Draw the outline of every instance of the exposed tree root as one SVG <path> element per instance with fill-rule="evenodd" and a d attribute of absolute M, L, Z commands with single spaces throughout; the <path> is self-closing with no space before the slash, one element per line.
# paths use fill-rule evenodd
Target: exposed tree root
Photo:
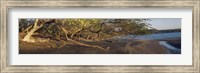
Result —
<path fill-rule="evenodd" d="M 59 49 L 63 47 L 68 44 L 70 44 L 65 41 L 60 39 L 58 40 L 62 42 L 60 45 L 59 44 L 57 49 Z"/>
<path fill-rule="evenodd" d="M 70 39 L 67 40 L 73 42 L 82 46 L 92 47 L 100 49 L 105 51 L 109 50 L 109 47 L 105 48 L 99 46 L 93 45 L 91 45 L 83 43 Z"/>
<path fill-rule="evenodd" d="M 53 43 L 49 43 L 50 47 L 55 49 L 59 49 L 65 46 L 65 45 L 70 44 L 65 41 L 61 39 L 57 39 L 57 41 L 52 44 Z"/>

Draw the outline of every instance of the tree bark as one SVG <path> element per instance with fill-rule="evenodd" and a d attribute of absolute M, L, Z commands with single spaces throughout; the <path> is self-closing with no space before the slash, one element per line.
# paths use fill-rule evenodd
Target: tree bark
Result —
<path fill-rule="evenodd" d="M 28 32 L 33 26 L 34 25 L 30 25 L 21 32 L 23 33 L 28 33 Z"/>
<path fill-rule="evenodd" d="M 34 32 L 43 26 L 43 24 L 39 26 L 36 24 L 38 24 L 38 20 L 40 19 L 36 19 L 32 29 L 31 28 L 30 32 L 26 33 L 28 34 L 23 38 L 23 41 L 29 42 L 33 42 L 35 40 L 31 40 L 31 36 L 32 36 Z"/>
<path fill-rule="evenodd" d="M 36 30 L 35 29 L 31 29 L 33 30 L 29 30 L 31 31 L 29 32 L 28 33 L 23 39 L 23 41 L 29 42 L 33 42 L 31 39 L 31 37 Z"/>
<path fill-rule="evenodd" d="M 27 33 L 27 34 L 23 39 L 23 41 L 32 42 L 36 41 L 35 40 L 31 40 L 31 35 L 32 37 L 33 33 L 39 29 L 45 25 L 43 24 L 49 24 L 54 22 L 54 20 L 51 20 L 47 19 L 43 21 L 42 19 L 41 21 L 38 25 L 39 19 L 36 19 L 31 30 L 29 30 L 31 31 Z"/>

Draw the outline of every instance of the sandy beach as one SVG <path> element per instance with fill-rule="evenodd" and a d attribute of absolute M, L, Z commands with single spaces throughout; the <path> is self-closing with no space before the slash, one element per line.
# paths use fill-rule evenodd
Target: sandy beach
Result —
<path fill-rule="evenodd" d="M 52 44 L 56 42 L 57 41 L 52 41 L 44 43 L 36 42 L 38 43 L 31 43 L 23 42 L 21 41 L 19 45 L 20 46 L 19 53 L 22 54 L 167 54 L 168 52 L 168 50 L 163 46 L 159 45 L 159 42 L 155 40 L 138 40 L 132 41 L 120 42 L 116 40 L 111 41 L 113 42 L 84 42 L 89 44 L 101 46 L 107 48 L 105 47 L 109 47 L 109 50 L 105 51 L 96 48 L 90 47 L 82 46 L 74 44 L 69 44 L 61 48 L 54 48 L 51 46 L 49 45 L 56 45 L 56 44 Z M 58 42 L 57 42 L 57 44 L 61 44 Z"/>

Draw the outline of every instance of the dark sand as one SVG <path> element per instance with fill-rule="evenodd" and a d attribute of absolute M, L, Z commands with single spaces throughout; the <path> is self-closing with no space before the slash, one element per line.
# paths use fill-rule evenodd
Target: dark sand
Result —
<path fill-rule="evenodd" d="M 104 51 L 97 48 L 82 46 L 75 44 L 70 44 L 63 46 L 65 47 L 58 48 L 52 47 L 52 45 L 60 47 L 59 46 L 63 44 L 61 43 L 60 42 L 51 40 L 52 41 L 46 42 L 39 42 L 31 43 L 20 41 L 19 46 L 19 53 L 22 54 L 164 54 L 168 53 L 166 48 L 160 45 L 159 46 L 159 42 L 155 40 L 138 40 L 132 41 L 134 40 L 124 42 L 116 40 L 112 40 L 112 42 L 100 41 L 102 42 L 83 42 L 92 45 L 96 45 L 101 46 L 105 48 L 109 47 L 110 49 L 108 51 Z"/>

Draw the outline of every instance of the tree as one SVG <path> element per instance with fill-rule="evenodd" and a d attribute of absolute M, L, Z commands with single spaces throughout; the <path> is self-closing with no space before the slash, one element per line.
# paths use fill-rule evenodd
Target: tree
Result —
<path fill-rule="evenodd" d="M 32 42 L 34 42 L 34 40 L 31 40 L 31 35 L 32 37 L 33 33 L 39 29 L 45 25 L 43 24 L 45 24 L 50 21 L 47 19 L 43 20 L 35 19 L 35 21 L 31 30 L 27 33 L 23 39 L 23 41 Z"/>
<path fill-rule="evenodd" d="M 115 36 L 125 35 L 134 34 L 141 35 L 150 33 L 149 29 L 150 25 L 145 22 L 148 20 L 144 19 L 31 19 L 34 20 L 34 23 L 30 24 L 26 19 L 22 19 L 18 21 L 20 22 L 20 27 L 19 29 L 23 28 L 29 30 L 25 36 L 22 41 L 30 42 L 34 42 L 35 40 L 30 37 L 36 32 L 43 35 L 44 36 L 48 36 L 53 37 L 50 39 L 54 38 L 59 41 L 61 41 L 67 44 L 67 42 L 73 42 L 75 43 L 83 46 L 94 47 L 104 50 L 107 50 L 107 48 L 104 48 L 99 46 L 86 44 L 78 41 L 76 40 L 80 40 L 80 37 L 82 40 L 86 39 L 88 40 L 99 41 L 111 38 Z"/>

